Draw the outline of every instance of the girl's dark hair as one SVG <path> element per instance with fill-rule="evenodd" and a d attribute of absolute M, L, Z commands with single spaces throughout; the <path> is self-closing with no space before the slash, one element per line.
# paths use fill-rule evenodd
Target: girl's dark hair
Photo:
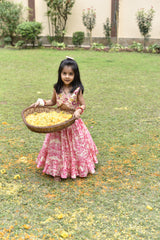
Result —
<path fill-rule="evenodd" d="M 57 93 L 59 94 L 62 88 L 63 84 L 62 80 L 61 79 L 61 73 L 64 67 L 67 66 L 71 66 L 72 69 L 74 73 L 75 74 L 74 79 L 71 84 L 72 86 L 72 88 L 70 92 L 73 93 L 76 88 L 79 87 L 83 94 L 84 90 L 84 88 L 81 81 L 80 76 L 79 68 L 78 67 L 77 62 L 70 58 L 66 58 L 68 59 L 63 60 L 60 64 L 58 72 L 58 80 L 56 84 L 54 84 L 54 87 Z"/>

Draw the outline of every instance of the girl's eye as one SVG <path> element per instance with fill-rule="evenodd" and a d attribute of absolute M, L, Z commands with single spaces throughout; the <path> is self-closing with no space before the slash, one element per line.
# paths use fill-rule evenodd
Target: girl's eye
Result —
<path fill-rule="evenodd" d="M 74 74 L 74 72 L 70 71 L 72 72 L 68 72 L 62 71 L 62 73 L 64 76 L 68 75 L 69 76 L 73 76 Z"/>
<path fill-rule="evenodd" d="M 68 74 L 71 76 L 74 74 L 72 72 Z M 63 75 L 67 75 L 67 73 L 65 72 L 63 72 Z"/>

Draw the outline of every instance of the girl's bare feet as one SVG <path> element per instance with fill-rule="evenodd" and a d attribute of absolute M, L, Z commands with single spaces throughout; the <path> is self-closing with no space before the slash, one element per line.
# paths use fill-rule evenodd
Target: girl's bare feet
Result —
<path fill-rule="evenodd" d="M 61 181 L 61 177 L 57 176 L 55 176 L 54 179 L 54 181 L 60 182 Z"/>

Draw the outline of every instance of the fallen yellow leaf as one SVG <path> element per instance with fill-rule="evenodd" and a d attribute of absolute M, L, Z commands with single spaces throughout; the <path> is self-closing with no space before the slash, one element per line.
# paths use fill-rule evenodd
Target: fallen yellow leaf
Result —
<path fill-rule="evenodd" d="M 57 214 L 56 217 L 58 219 L 62 219 L 64 216 L 64 214 L 60 213 L 61 214 Z"/>
<path fill-rule="evenodd" d="M 0 170 L 1 174 L 5 174 L 6 172 L 6 170 L 4 169 L 2 169 Z"/>
<path fill-rule="evenodd" d="M 126 107 L 122 107 L 118 108 L 113 108 L 116 110 L 128 110 L 128 108 Z"/>
<path fill-rule="evenodd" d="M 8 123 L 6 122 L 2 122 L 3 125 L 8 125 Z"/>
<path fill-rule="evenodd" d="M 27 163 L 28 162 L 27 157 L 23 156 L 19 158 L 18 161 L 21 162 Z"/>
<path fill-rule="evenodd" d="M 25 224 L 22 226 L 24 229 L 28 229 L 27 230 L 31 228 L 31 226 Z"/>
<path fill-rule="evenodd" d="M 115 147 L 110 147 L 109 152 L 118 152 L 113 148 Z"/>
<path fill-rule="evenodd" d="M 15 180 L 20 179 L 20 175 L 18 174 L 19 175 L 15 175 L 14 178 Z"/>
<path fill-rule="evenodd" d="M 69 236 L 68 232 L 64 231 L 63 230 L 60 234 L 61 237 L 63 238 L 67 238 Z"/>
<path fill-rule="evenodd" d="M 41 221 L 40 224 L 44 225 L 48 223 L 49 222 L 53 221 L 53 219 L 54 218 L 50 217 L 44 221 Z"/>
<path fill-rule="evenodd" d="M 153 210 L 154 209 L 150 206 L 148 204 L 146 208 L 149 210 Z"/>

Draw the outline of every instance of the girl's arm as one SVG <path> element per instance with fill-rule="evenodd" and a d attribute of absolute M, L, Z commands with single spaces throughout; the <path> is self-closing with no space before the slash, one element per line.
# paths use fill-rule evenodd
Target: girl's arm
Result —
<path fill-rule="evenodd" d="M 82 92 L 83 91 L 80 91 L 77 97 L 78 103 L 79 101 L 80 106 L 75 110 L 74 115 L 75 118 L 79 118 L 81 114 L 82 114 L 86 107 L 84 98 Z"/>
<path fill-rule="evenodd" d="M 51 100 L 45 100 L 41 99 L 41 100 L 44 104 L 46 106 L 52 106 L 56 104 L 56 92 L 54 88 L 53 93 Z M 36 107 L 41 105 L 42 106 L 40 103 L 40 102 L 38 99 L 37 102 L 31 105 L 31 107 Z"/>
<path fill-rule="evenodd" d="M 54 88 L 53 93 L 51 100 L 46 100 L 45 102 L 45 106 L 52 106 L 56 104 L 56 91 Z"/>

